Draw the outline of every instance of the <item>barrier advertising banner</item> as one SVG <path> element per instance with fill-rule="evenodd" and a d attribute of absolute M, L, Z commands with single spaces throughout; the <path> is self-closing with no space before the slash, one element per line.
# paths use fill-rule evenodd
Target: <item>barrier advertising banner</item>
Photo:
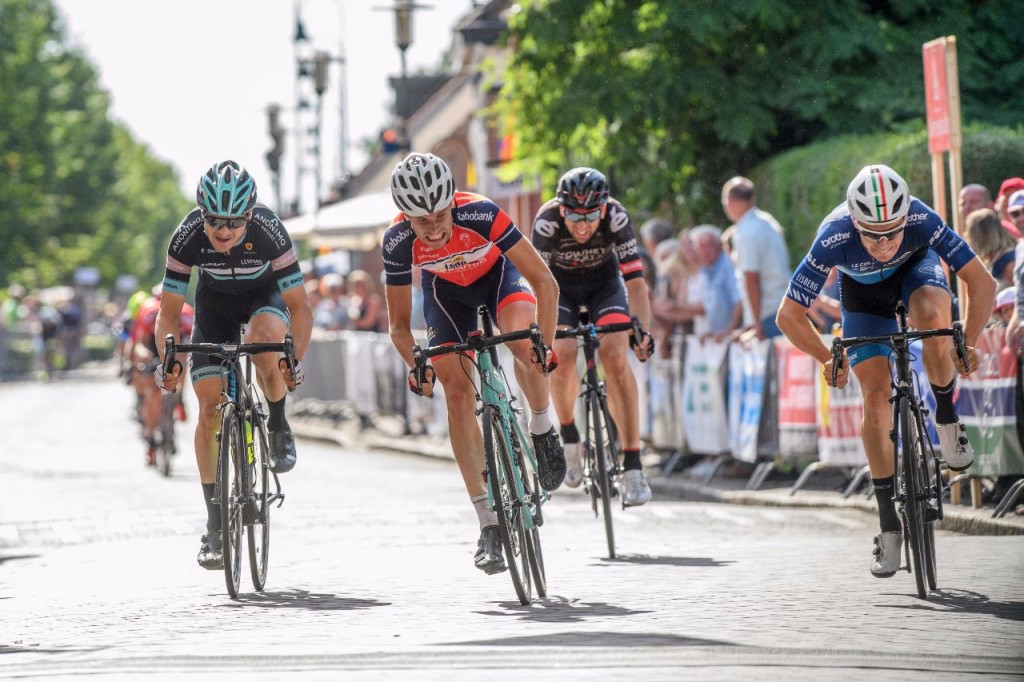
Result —
<path fill-rule="evenodd" d="M 1016 357 L 1005 344 L 1005 327 L 991 327 L 984 330 L 976 346 L 980 368 L 968 377 L 959 379 L 959 389 L 956 406 L 975 452 L 975 463 L 971 471 L 976 474 L 987 476 L 1011 474 L 1024 474 L 1024 457 L 1016 426 Z"/>
<path fill-rule="evenodd" d="M 778 397 L 779 452 L 781 456 L 794 458 L 817 455 L 817 426 L 815 385 L 818 380 L 818 363 L 810 356 L 799 350 L 784 337 L 775 339 L 775 348 L 779 388 Z"/>
<path fill-rule="evenodd" d="M 863 413 L 860 389 L 855 376 L 851 371 L 848 383 L 842 390 L 827 386 L 819 371 L 815 382 L 817 406 L 819 460 L 824 463 L 839 466 L 859 467 L 865 465 L 867 461 L 860 435 L 860 430 Z"/>
<path fill-rule="evenodd" d="M 685 351 L 682 414 L 686 439 L 690 451 L 699 454 L 716 454 L 727 453 L 730 448 L 729 430 L 724 387 L 724 377 L 726 357 L 729 346 L 727 342 L 702 341 L 693 335 L 686 338 L 687 347 Z"/>
<path fill-rule="evenodd" d="M 728 374 L 729 378 L 728 407 L 730 440 L 733 458 L 752 463 L 757 460 L 759 442 L 758 437 L 765 403 L 767 362 L 772 341 L 767 340 L 751 343 L 734 343 L 729 352 Z"/>

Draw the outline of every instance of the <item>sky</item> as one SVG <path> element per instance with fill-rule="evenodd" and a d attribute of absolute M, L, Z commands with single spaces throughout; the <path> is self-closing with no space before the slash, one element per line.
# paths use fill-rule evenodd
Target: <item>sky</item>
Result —
<path fill-rule="evenodd" d="M 311 209 L 316 165 L 310 159 L 302 186 L 296 182 L 295 138 L 291 132 L 296 100 L 296 57 L 293 43 L 296 9 L 301 14 L 312 51 L 321 50 L 344 59 L 345 88 L 340 87 L 342 73 L 337 63 L 331 63 L 327 90 L 323 95 L 322 176 L 325 184 L 339 175 L 343 100 L 347 127 L 346 167 L 356 173 L 367 161 L 359 140 L 373 136 L 390 121 L 393 97 L 388 78 L 401 73 L 400 53 L 395 44 L 394 12 L 373 8 L 393 6 L 394 0 L 178 0 L 155 2 L 134 0 L 54 0 L 64 19 L 70 44 L 82 49 L 99 73 L 101 86 L 112 95 L 111 114 L 157 157 L 175 166 L 185 195 L 193 196 L 198 178 L 215 162 L 230 158 L 242 163 L 256 178 L 262 200 L 275 208 L 270 173 L 264 157 L 271 146 L 265 109 L 273 102 L 282 106 L 281 122 L 288 130 L 282 167 L 282 193 L 285 203 L 299 194 L 305 211 Z M 417 0 L 430 8 L 415 11 L 412 43 L 407 52 L 408 73 L 434 69 L 450 46 L 453 26 L 472 8 L 472 0 Z"/>

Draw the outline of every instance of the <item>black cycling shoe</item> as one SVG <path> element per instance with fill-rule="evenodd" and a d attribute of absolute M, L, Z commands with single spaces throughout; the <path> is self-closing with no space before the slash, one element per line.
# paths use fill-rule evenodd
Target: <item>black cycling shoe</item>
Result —
<path fill-rule="evenodd" d="M 269 442 L 270 451 L 273 462 L 271 469 L 274 473 L 284 473 L 289 471 L 296 465 L 297 455 L 293 435 L 289 429 L 285 429 L 280 431 L 269 431 Z"/>
<path fill-rule="evenodd" d="M 489 575 L 505 571 L 507 567 L 503 558 L 500 534 L 497 526 L 488 526 L 482 529 L 474 559 L 475 566 Z"/>
<path fill-rule="evenodd" d="M 208 570 L 220 570 L 224 568 L 224 564 L 222 542 L 222 535 L 220 531 L 217 531 L 205 534 L 201 537 L 201 547 L 197 557 L 197 560 L 200 566 Z"/>
<path fill-rule="evenodd" d="M 539 468 L 538 475 L 541 486 L 547 491 L 552 491 L 558 488 L 564 480 L 566 475 L 566 462 L 562 446 L 553 426 L 546 434 L 542 435 L 531 434 Z"/>

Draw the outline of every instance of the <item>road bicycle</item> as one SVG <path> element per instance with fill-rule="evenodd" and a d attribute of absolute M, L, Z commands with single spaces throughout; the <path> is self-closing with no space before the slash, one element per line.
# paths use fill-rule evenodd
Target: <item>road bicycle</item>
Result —
<path fill-rule="evenodd" d="M 261 591 L 265 586 L 268 568 L 270 541 L 270 511 L 273 504 L 280 508 L 285 498 L 278 477 L 271 469 L 267 415 L 259 390 L 253 381 L 251 355 L 270 352 L 284 354 L 283 360 L 291 370 L 295 364 L 293 339 L 289 333 L 281 343 L 175 343 L 172 335 L 167 335 L 165 343 L 164 368 L 169 374 L 175 364 L 182 367 L 175 357 L 177 353 L 198 353 L 219 357 L 222 361 L 222 400 L 218 407 L 221 414 L 220 428 L 217 435 L 218 449 L 217 471 L 213 501 L 220 508 L 225 578 L 228 593 L 233 598 L 237 597 L 240 583 L 243 527 L 247 534 L 250 571 L 254 590 Z"/>
<path fill-rule="evenodd" d="M 556 338 L 578 338 L 584 353 L 585 370 L 580 392 L 583 407 L 585 427 L 581 436 L 583 455 L 583 488 L 589 496 L 595 517 L 603 517 L 609 558 L 616 558 L 612 509 L 612 497 L 621 497 L 621 487 L 622 471 L 620 465 L 618 435 L 614 422 L 608 409 L 606 388 L 598 373 L 596 353 L 599 346 L 599 335 L 624 331 L 633 331 L 635 338 L 643 338 L 643 333 L 636 316 L 629 322 L 614 323 L 597 326 L 589 321 L 589 312 L 585 306 L 579 308 L 579 323 L 577 327 L 556 330 Z"/>
<path fill-rule="evenodd" d="M 167 477 L 171 476 L 172 458 L 177 452 L 175 429 L 176 416 L 175 411 L 180 399 L 180 394 L 171 394 L 161 395 L 161 412 L 156 434 L 155 461 L 156 468 L 163 476 Z"/>
<path fill-rule="evenodd" d="M 907 559 L 905 570 L 914 572 L 919 599 L 926 599 L 928 592 L 936 590 L 937 574 L 934 523 L 944 518 L 942 501 L 947 488 L 940 471 L 939 462 L 924 423 L 928 413 L 918 389 L 919 378 L 910 365 L 913 360 L 911 345 L 914 340 L 951 335 L 958 356 L 966 365 L 967 353 L 961 321 L 954 322 L 952 328 L 915 331 L 908 328 L 906 306 L 901 302 L 897 305 L 898 330 L 895 334 L 832 339 L 833 377 L 834 384 L 840 367 L 844 348 L 865 343 L 883 343 L 891 346 L 890 359 L 894 372 L 892 381 L 893 429 L 890 435 L 893 445 L 895 478 L 893 493 L 904 531 L 904 553 Z"/>
<path fill-rule="evenodd" d="M 483 328 L 470 333 L 465 342 L 424 349 L 418 346 L 413 349 L 414 371 L 420 384 L 424 383 L 427 359 L 454 352 L 467 359 L 478 370 L 475 382 L 478 408 L 474 414 L 481 419 L 484 441 L 488 504 L 496 514 L 507 565 L 517 597 L 522 605 L 530 603 L 534 586 L 541 599 L 547 595 L 546 576 L 538 528 L 543 524 L 542 506 L 550 496 L 539 486 L 537 461 L 529 438 L 520 425 L 519 416 L 522 411 L 512 393 L 497 354 L 497 346 L 511 341 L 530 339 L 538 361 L 544 363 L 546 354 L 541 333 L 534 323 L 527 329 L 496 335 L 490 315 L 484 306 L 478 309 Z"/>

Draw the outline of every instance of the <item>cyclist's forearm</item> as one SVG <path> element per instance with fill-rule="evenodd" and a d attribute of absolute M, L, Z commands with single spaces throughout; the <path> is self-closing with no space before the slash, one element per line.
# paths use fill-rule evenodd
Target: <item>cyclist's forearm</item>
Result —
<path fill-rule="evenodd" d="M 806 315 L 807 308 L 801 306 L 791 299 L 785 298 L 777 316 L 777 324 L 785 336 L 800 350 L 814 358 L 823 364 L 831 360 L 831 350 L 823 341 L 820 334 Z"/>
<path fill-rule="evenodd" d="M 393 344 L 398 352 L 405 362 L 408 367 L 412 368 L 415 364 L 413 357 L 413 347 L 417 344 L 410 327 L 399 327 L 391 326 L 390 331 L 390 336 Z"/>
<path fill-rule="evenodd" d="M 641 326 L 645 330 L 649 330 L 651 326 L 651 310 L 649 290 L 646 282 L 641 278 L 637 277 L 626 282 L 627 294 L 631 313 L 637 318 Z"/>

